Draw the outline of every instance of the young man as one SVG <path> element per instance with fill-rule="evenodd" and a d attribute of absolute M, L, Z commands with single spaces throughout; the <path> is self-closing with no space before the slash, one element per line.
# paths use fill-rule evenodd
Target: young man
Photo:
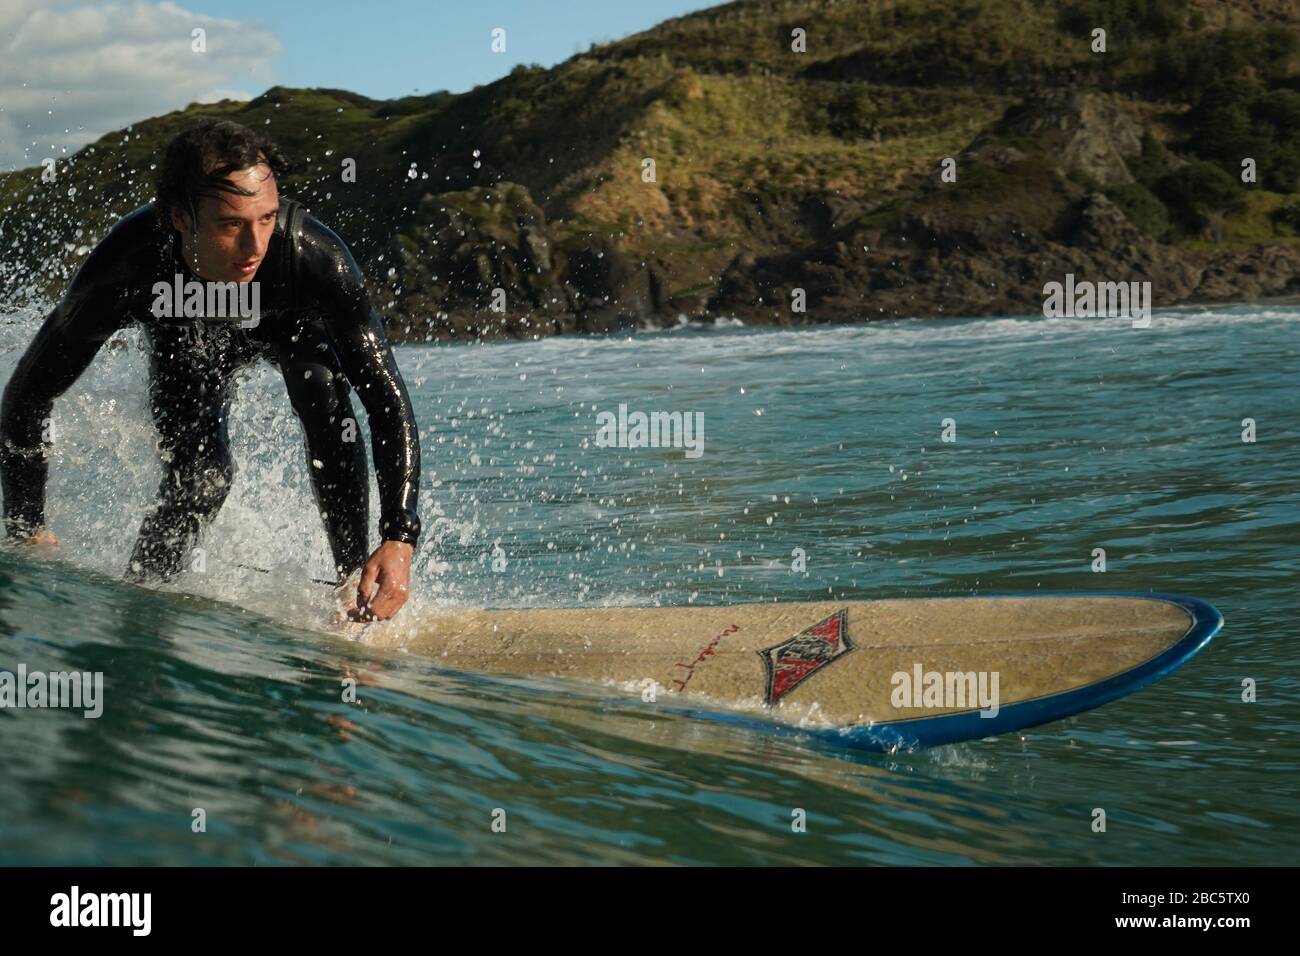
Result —
<path fill-rule="evenodd" d="M 168 146 L 154 202 L 124 217 L 94 249 L 18 363 L 0 404 L 0 470 L 7 532 L 24 540 L 58 544 L 45 524 L 46 446 L 43 437 L 53 401 L 78 379 L 105 340 L 132 320 L 141 323 L 150 347 L 150 402 L 165 472 L 155 507 L 143 521 L 127 573 L 133 580 L 166 579 L 181 570 L 203 530 L 220 511 L 236 470 L 227 442 L 234 372 L 262 356 L 280 368 L 293 407 L 305 430 L 309 474 L 341 582 L 362 568 L 354 617 L 390 619 L 407 599 L 411 557 L 421 528 L 416 508 L 420 466 L 418 433 L 409 398 L 380 321 L 369 304 L 360 271 L 342 239 L 278 192 L 277 179 L 288 167 L 276 145 L 232 121 L 205 120 L 179 134 Z M 348 391 L 355 387 L 369 417 L 381 505 L 380 546 L 367 559 L 368 473 Z M 165 286 L 190 290 L 202 288 L 260 293 L 233 297 L 258 304 L 256 314 L 222 318 L 162 294 Z"/>

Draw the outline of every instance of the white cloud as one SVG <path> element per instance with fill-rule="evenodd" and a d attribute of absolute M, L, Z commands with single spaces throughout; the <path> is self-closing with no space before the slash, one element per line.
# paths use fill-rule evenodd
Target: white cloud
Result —
<path fill-rule="evenodd" d="M 274 84 L 274 62 L 283 49 L 276 37 L 264 26 L 191 12 L 173 3 L 136 0 L 0 0 L 0 170 L 39 164 L 44 157 L 68 155 L 108 131 L 197 102 L 249 97 Z M 192 32 L 196 27 L 206 31 L 206 53 L 192 52 Z"/>

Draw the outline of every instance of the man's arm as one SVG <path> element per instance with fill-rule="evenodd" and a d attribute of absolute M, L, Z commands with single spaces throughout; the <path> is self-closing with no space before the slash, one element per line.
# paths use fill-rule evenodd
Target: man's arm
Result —
<path fill-rule="evenodd" d="M 3 488 L 5 529 L 9 535 L 27 537 L 44 527 L 48 443 L 45 439 L 54 399 L 63 394 L 86 369 L 105 340 L 124 325 L 121 285 L 111 280 L 119 271 L 102 246 L 96 249 L 78 272 L 62 300 L 49 314 L 14 370 L 0 401 L 0 484 Z"/>
<path fill-rule="evenodd" d="M 360 584 L 361 599 L 380 618 L 390 617 L 405 602 L 411 554 L 421 530 L 417 504 L 420 469 L 419 434 L 410 400 L 381 322 L 369 302 L 361 272 L 341 238 L 312 218 L 304 217 L 300 279 L 305 283 L 309 299 L 320 310 L 346 376 L 365 407 L 370 424 L 373 457 L 380 498 L 379 532 L 383 543 L 367 563 Z M 372 601 L 370 591 L 377 582 L 381 590 Z"/>

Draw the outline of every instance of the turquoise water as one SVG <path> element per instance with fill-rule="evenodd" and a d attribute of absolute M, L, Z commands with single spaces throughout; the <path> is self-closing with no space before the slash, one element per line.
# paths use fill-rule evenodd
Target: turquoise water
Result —
<path fill-rule="evenodd" d="M 229 502 L 204 542 L 205 566 L 162 592 L 133 588 L 116 580 L 157 481 L 137 339 L 106 352 L 56 409 L 49 515 L 64 544 L 57 559 L 0 550 L 0 669 L 103 671 L 105 712 L 95 721 L 68 710 L 0 711 L 0 863 L 143 864 L 721 863 L 726 864 L 1294 864 L 1300 843 L 1297 595 L 1300 309 L 1229 308 L 1161 313 L 1146 331 L 1117 320 L 1029 319 L 891 323 L 791 331 L 730 328 L 483 345 L 402 346 L 398 352 L 424 431 L 426 541 L 416 562 L 416 603 L 521 606 L 681 604 L 1074 590 L 1173 591 L 1204 597 L 1225 612 L 1224 633 L 1176 674 L 1104 709 L 1014 735 L 913 753 L 844 757 L 799 743 L 529 682 L 492 682 L 323 633 L 328 595 L 301 577 L 327 571 L 327 551 L 308 487 L 297 425 L 272 371 L 256 368 L 242 385 L 231 432 L 241 470 Z M 623 402 L 632 410 L 703 412 L 704 450 L 598 447 L 596 413 Z M 20 314 L 0 327 L 0 374 L 6 378 L 36 319 Z M 358 679 L 360 705 L 339 699 L 343 677 Z M 790 572 L 795 547 L 807 553 L 807 576 Z M 1258 702 L 1241 702 L 1242 679 L 1257 681 Z M 1106 548 L 1107 572 L 1090 571 L 1095 547 Z M 1258 441 L 1242 443 L 1242 419 L 1255 419 Z M 1095 807 L 1107 810 L 1107 832 L 1090 829 Z M 939 440 L 944 418 L 955 419 L 956 443 Z M 807 832 L 791 832 L 794 809 L 807 811 Z M 191 831 L 195 808 L 206 812 L 206 833 Z"/>

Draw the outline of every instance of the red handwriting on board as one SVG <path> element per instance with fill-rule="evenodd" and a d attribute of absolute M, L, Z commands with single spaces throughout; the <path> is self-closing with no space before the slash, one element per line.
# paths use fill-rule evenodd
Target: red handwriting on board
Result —
<path fill-rule="evenodd" d="M 703 648 L 694 660 L 688 663 L 684 662 L 678 662 L 673 666 L 687 670 L 684 679 L 675 679 L 671 682 L 677 686 L 677 692 L 683 691 L 693 675 L 696 667 L 714 654 L 715 649 L 724 637 L 740 630 L 737 625 L 732 624 L 717 635 Z"/>

